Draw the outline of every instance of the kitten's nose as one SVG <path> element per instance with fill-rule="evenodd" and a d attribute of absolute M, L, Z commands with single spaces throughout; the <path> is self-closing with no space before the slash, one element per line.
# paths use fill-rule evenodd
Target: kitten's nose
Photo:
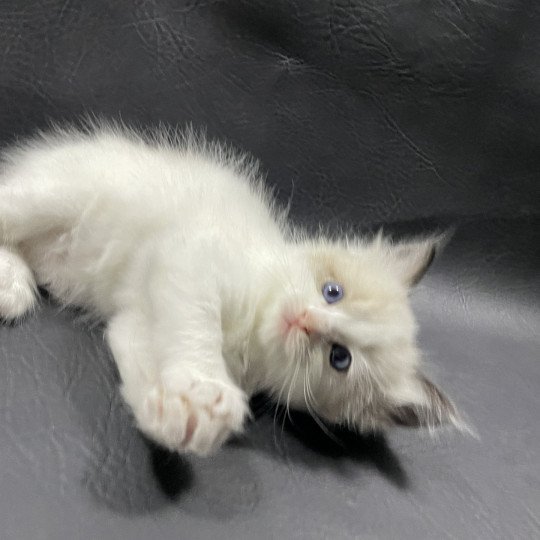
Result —
<path fill-rule="evenodd" d="M 293 328 L 303 331 L 306 335 L 310 335 L 313 331 L 313 322 L 308 311 L 304 310 L 303 312 L 296 316 L 290 318 L 286 316 L 285 323 L 285 328 L 286 334 Z"/>

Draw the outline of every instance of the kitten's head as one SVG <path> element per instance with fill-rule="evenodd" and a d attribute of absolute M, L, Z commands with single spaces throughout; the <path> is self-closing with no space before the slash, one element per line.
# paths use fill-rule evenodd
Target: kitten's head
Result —
<path fill-rule="evenodd" d="M 259 329 L 259 335 L 265 366 L 265 385 L 279 401 L 292 407 L 305 409 L 330 422 L 341 424 L 360 430 L 378 430 L 394 424 L 433 427 L 445 423 L 458 424 L 458 413 L 443 393 L 419 371 L 419 352 L 416 346 L 416 325 L 409 303 L 408 295 L 411 287 L 419 281 L 432 261 L 441 239 L 428 239 L 393 244 L 379 236 L 369 243 L 354 242 L 334 243 L 323 240 L 300 242 L 286 271 L 275 283 Z"/>

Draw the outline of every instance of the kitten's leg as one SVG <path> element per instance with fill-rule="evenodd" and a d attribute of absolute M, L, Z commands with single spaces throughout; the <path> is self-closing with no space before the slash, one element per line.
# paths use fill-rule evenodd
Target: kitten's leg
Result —
<path fill-rule="evenodd" d="M 0 185 L 0 318 L 11 320 L 21 317 L 35 305 L 37 286 L 32 270 L 22 257 L 19 250 L 20 244 L 40 235 L 55 228 L 66 228 L 74 218 L 76 210 L 55 188 L 53 183 L 44 181 L 44 185 L 38 188 L 34 186 Z"/>
<path fill-rule="evenodd" d="M 221 357 L 215 359 L 215 365 L 205 356 L 205 369 L 193 369 L 187 357 L 185 362 L 180 358 L 166 369 L 158 360 L 162 350 L 156 350 L 156 336 L 151 336 L 149 329 L 151 325 L 138 311 L 124 311 L 113 318 L 108 326 L 107 337 L 122 379 L 122 395 L 132 409 L 139 428 L 146 434 L 171 450 L 206 455 L 217 449 L 231 434 L 241 432 L 248 409 L 246 396 L 231 380 L 227 374 Z M 170 340 L 172 345 L 175 337 L 171 335 Z"/>
<path fill-rule="evenodd" d="M 15 249 L 0 246 L 0 318 L 7 320 L 13 320 L 21 317 L 35 305 L 37 287 L 31 270 Z"/>
<path fill-rule="evenodd" d="M 16 245 L 32 237 L 57 228 L 67 228 L 81 211 L 81 200 L 77 201 L 73 197 L 68 198 L 61 188 L 51 181 L 44 181 L 40 187 L 33 186 L 5 185 L 0 186 L 0 243 L 12 245 Z"/>

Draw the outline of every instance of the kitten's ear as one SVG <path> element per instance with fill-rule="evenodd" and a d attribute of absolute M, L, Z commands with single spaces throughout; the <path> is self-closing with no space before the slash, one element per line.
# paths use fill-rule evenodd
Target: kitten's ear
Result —
<path fill-rule="evenodd" d="M 392 263 L 397 270 L 404 284 L 408 286 L 414 286 L 420 281 L 432 263 L 436 255 L 450 239 L 450 232 L 446 234 L 427 238 L 419 240 L 404 241 L 391 246 L 389 252 Z"/>
<path fill-rule="evenodd" d="M 414 398 L 409 402 L 400 404 L 391 408 L 389 412 L 391 421 L 397 425 L 412 427 L 423 427 L 434 428 L 443 425 L 452 425 L 456 427 L 461 427 L 462 423 L 459 414 L 454 406 L 438 387 L 424 376 L 419 374 L 414 389 Z"/>

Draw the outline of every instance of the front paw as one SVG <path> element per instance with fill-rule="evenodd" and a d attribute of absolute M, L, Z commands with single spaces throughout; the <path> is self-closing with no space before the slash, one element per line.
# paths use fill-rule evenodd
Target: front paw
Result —
<path fill-rule="evenodd" d="M 204 456 L 218 449 L 229 436 L 242 431 L 245 418 L 248 413 L 247 399 L 244 393 L 233 385 L 214 380 L 201 379 L 197 380 L 184 380 L 180 384 L 152 387 L 146 395 L 141 408 L 134 411 L 140 429 L 149 436 L 172 451 L 189 452 Z"/>

